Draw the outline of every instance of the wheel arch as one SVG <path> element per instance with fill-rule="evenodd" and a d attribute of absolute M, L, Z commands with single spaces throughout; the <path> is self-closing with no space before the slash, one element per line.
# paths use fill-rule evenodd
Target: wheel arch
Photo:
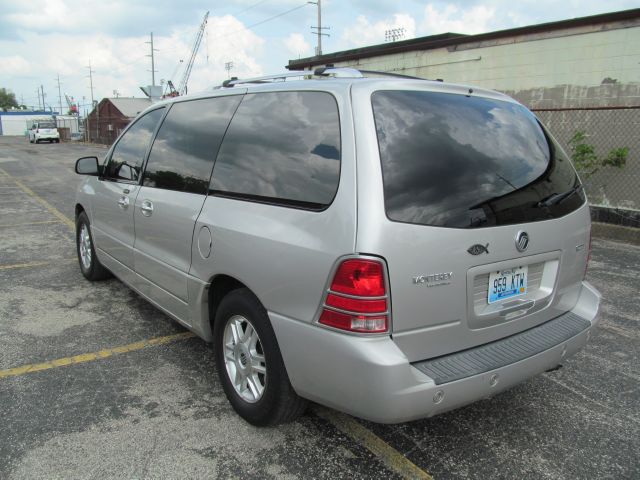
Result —
<path fill-rule="evenodd" d="M 224 274 L 218 274 L 211 278 L 208 293 L 208 302 L 209 306 L 208 310 L 209 318 L 209 325 L 211 333 L 213 333 L 216 314 L 221 301 L 226 295 L 235 290 L 245 288 L 249 290 L 257 299 L 257 295 L 245 284 L 232 276 Z"/>
<path fill-rule="evenodd" d="M 78 203 L 76 203 L 75 208 L 75 220 L 77 220 L 77 219 L 80 214 L 80 213 L 85 212 L 86 214 L 86 210 L 82 204 Z"/>

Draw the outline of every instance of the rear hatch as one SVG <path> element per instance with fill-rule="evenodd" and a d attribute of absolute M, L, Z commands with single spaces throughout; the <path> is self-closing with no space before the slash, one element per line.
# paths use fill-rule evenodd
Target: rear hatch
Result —
<path fill-rule="evenodd" d="M 39 123 L 38 126 L 38 133 L 45 135 L 55 135 L 57 132 L 57 128 L 55 124 L 51 122 L 46 122 L 48 123 Z"/>
<path fill-rule="evenodd" d="M 530 111 L 509 99 L 494 93 L 479 94 L 453 87 L 441 87 L 439 91 L 400 89 L 372 91 L 370 98 L 378 151 L 371 150 L 382 174 L 380 215 L 359 213 L 358 251 L 382 256 L 387 262 L 390 286 L 393 339 L 412 362 L 435 357 L 483 344 L 534 327 L 574 307 L 586 266 L 590 226 L 588 206 L 578 177 L 567 157 Z M 375 187 L 369 182 L 358 195 L 372 209 Z"/>

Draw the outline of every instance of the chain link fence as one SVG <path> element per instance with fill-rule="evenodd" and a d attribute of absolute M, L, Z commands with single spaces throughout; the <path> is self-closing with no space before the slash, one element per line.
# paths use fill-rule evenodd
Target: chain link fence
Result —
<path fill-rule="evenodd" d="M 586 133 L 586 139 L 582 142 L 593 146 L 598 157 L 605 157 L 613 149 L 628 147 L 627 163 L 623 168 L 605 167 L 589 177 L 583 179 L 589 200 L 592 206 L 622 211 L 621 216 L 627 211 L 630 216 L 636 218 L 640 215 L 640 107 L 615 107 L 607 108 L 532 109 L 538 118 L 546 125 L 557 140 L 561 143 L 567 154 L 571 156 L 570 140 L 579 131 Z"/>
<path fill-rule="evenodd" d="M 35 122 L 55 121 L 57 127 L 62 141 L 79 140 L 84 140 L 84 119 L 78 117 L 64 116 L 66 117 L 59 116 L 55 117 L 49 116 L 44 116 L 41 118 L 32 118 L 25 121 L 25 135 L 27 135 L 28 129 L 29 131 Z"/>

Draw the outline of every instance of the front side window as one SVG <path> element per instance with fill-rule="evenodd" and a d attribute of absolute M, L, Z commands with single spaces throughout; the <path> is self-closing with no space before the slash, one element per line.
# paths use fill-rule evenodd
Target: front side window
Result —
<path fill-rule="evenodd" d="M 210 187 L 213 194 L 281 205 L 320 210 L 332 202 L 338 187 L 340 172 L 340 128 L 337 104 L 333 96 L 324 92 L 270 92 L 246 95 L 232 120 L 219 152 L 214 168 Z"/>
<path fill-rule="evenodd" d="M 140 173 L 146 152 L 155 131 L 156 127 L 164 112 L 164 108 L 151 111 L 137 120 L 123 135 L 115 146 L 106 167 L 105 176 L 110 179 L 137 182 L 139 178 Z"/>
<path fill-rule="evenodd" d="M 521 223 L 557 218 L 575 210 L 586 201 L 577 176 L 569 160 L 545 132 L 533 114 L 522 106 L 511 102 L 473 96 L 421 91 L 378 91 L 371 95 L 383 174 L 385 210 L 389 219 L 400 222 L 447 227 L 470 228 Z"/>
<path fill-rule="evenodd" d="M 143 177 L 143 185 L 151 187 L 202 194 L 206 194 L 214 161 L 228 125 L 242 97 L 237 95 L 175 103 L 172 107 L 163 122 L 154 141 Z"/>

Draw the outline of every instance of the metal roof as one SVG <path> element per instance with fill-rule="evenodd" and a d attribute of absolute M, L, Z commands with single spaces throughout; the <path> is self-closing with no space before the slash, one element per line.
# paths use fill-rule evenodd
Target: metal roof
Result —
<path fill-rule="evenodd" d="M 141 112 L 151 105 L 151 100 L 147 98 L 136 98 L 119 97 L 115 98 L 107 98 L 106 100 L 110 101 L 124 116 L 131 118 L 135 117 Z"/>
<path fill-rule="evenodd" d="M 447 33 L 376 45 L 312 57 L 290 60 L 286 68 L 290 70 L 300 70 L 333 63 L 400 53 L 409 51 L 434 49 L 481 41 L 492 40 L 520 35 L 534 34 L 584 26 L 596 25 L 611 22 L 640 19 L 640 8 L 564 20 L 473 35 L 453 33 Z"/>

